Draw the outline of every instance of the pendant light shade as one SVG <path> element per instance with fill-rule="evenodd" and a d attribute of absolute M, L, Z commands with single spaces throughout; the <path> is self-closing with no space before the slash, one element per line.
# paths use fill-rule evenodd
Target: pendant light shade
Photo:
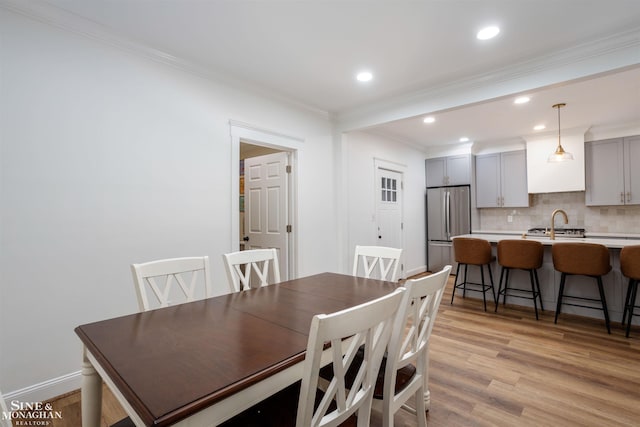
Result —
<path fill-rule="evenodd" d="M 551 154 L 548 158 L 548 162 L 561 162 L 569 160 L 575 160 L 572 154 L 565 151 L 561 144 L 560 127 L 560 108 L 561 108 L 567 105 L 564 103 L 560 103 L 552 106 L 552 108 L 557 108 L 558 112 L 558 144 L 555 152 Z"/>

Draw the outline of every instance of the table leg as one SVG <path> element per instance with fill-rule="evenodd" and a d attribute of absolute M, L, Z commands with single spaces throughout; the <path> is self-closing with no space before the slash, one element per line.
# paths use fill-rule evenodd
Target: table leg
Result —
<path fill-rule="evenodd" d="M 83 352 L 82 374 L 81 403 L 82 427 L 99 427 L 101 419 L 102 391 L 102 380 L 87 357 L 87 351 L 84 347 Z"/>

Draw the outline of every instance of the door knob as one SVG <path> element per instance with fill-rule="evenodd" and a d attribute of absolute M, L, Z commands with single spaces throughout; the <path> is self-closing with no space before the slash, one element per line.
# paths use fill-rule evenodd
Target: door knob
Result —
<path fill-rule="evenodd" d="M 248 240 L 249 242 L 249 236 L 244 236 L 243 239 L 243 241 L 247 242 Z"/>

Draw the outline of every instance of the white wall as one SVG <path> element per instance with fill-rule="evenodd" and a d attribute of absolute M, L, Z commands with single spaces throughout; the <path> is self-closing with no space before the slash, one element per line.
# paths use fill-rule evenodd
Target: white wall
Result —
<path fill-rule="evenodd" d="M 229 226 L 231 213 L 230 119 L 305 139 L 298 172 L 299 244 L 299 276 L 338 269 L 332 161 L 334 157 L 331 127 L 326 116 L 298 109 L 211 81 L 152 59 L 0 9 L 0 207 L 1 211 L 0 382 L 5 393 L 18 395 L 23 389 L 36 386 L 31 397 L 50 398 L 38 394 L 38 384 L 49 384 L 72 373 L 74 386 L 81 359 L 81 345 L 73 330 L 78 325 L 136 311 L 135 295 L 129 269 L 130 263 L 177 256 L 210 255 L 216 293 L 227 291 L 220 255 L 229 251 L 232 232 Z M 67 391 L 43 386 L 44 393 Z"/>
<path fill-rule="evenodd" d="M 375 177 L 374 158 L 406 166 L 406 174 L 404 178 L 404 258 L 406 275 L 411 275 L 426 271 L 425 210 L 425 180 L 424 153 L 407 145 L 366 132 L 351 132 L 344 135 L 346 184 L 347 198 L 347 246 L 345 250 L 349 257 L 349 267 L 353 260 L 353 252 L 355 245 L 377 245 L 377 237 L 375 215 Z"/>

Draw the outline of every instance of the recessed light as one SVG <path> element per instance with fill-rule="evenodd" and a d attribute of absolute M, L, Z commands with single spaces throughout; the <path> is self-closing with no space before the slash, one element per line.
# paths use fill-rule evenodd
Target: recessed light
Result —
<path fill-rule="evenodd" d="M 477 34 L 477 39 L 482 40 L 486 40 L 491 39 L 498 35 L 500 31 L 500 29 L 496 26 L 489 26 L 480 30 Z"/>
<path fill-rule="evenodd" d="M 459 140 L 459 142 L 468 142 L 469 140 L 469 138 L 467 137 L 461 137 Z"/>
<path fill-rule="evenodd" d="M 524 104 L 529 102 L 530 100 L 530 98 L 526 96 L 523 96 L 516 98 L 514 101 L 515 104 Z"/>
<path fill-rule="evenodd" d="M 356 77 L 358 81 L 363 82 L 367 82 L 372 80 L 373 76 L 371 72 L 367 71 L 363 71 L 363 72 L 358 73 Z"/>
<path fill-rule="evenodd" d="M 428 116 L 423 119 L 423 122 L 428 124 L 433 123 L 435 122 L 435 118 L 432 116 Z"/>
<path fill-rule="evenodd" d="M 535 125 L 533 129 L 537 131 L 542 130 L 543 130 L 547 127 L 543 124 Z"/>

